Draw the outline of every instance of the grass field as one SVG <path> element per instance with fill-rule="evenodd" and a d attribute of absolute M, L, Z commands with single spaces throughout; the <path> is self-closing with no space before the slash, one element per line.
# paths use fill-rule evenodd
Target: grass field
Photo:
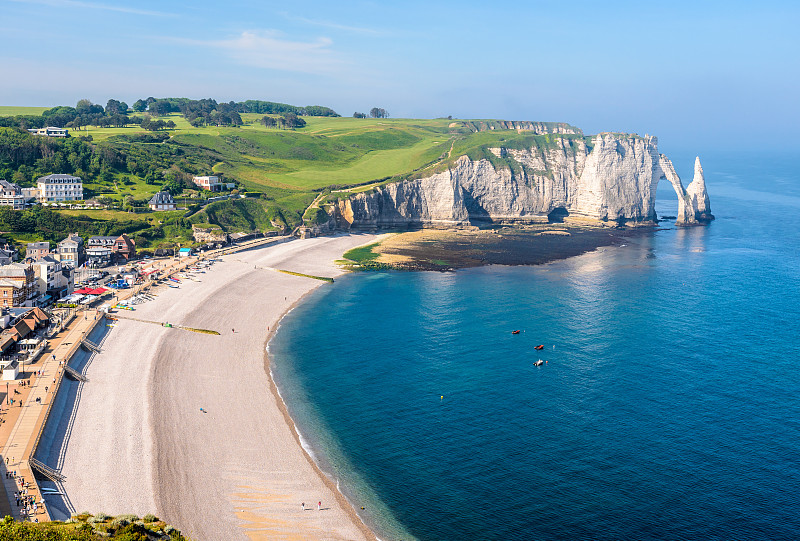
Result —
<path fill-rule="evenodd" d="M 0 106 L 0 116 L 5 116 L 28 115 L 36 116 L 41 115 L 41 113 L 50 107 L 33 107 L 11 106 Z"/>
<path fill-rule="evenodd" d="M 130 195 L 138 200 L 144 199 L 148 199 L 162 188 L 158 185 L 148 185 L 142 180 L 135 176 L 127 175 L 129 179 L 126 184 L 121 179 L 116 179 L 112 186 L 108 186 L 104 184 L 97 184 L 88 179 L 84 183 L 84 188 L 90 190 L 98 197 L 103 196 L 113 198 L 121 201 L 126 195 Z"/>
<path fill-rule="evenodd" d="M 185 211 L 154 211 L 131 213 L 119 210 L 111 210 L 101 209 L 93 210 L 72 209 L 68 210 L 60 210 L 59 213 L 71 216 L 87 216 L 94 219 L 101 220 L 117 220 L 121 221 L 130 220 L 141 221 L 155 224 L 168 219 L 173 219 L 182 217 Z"/>

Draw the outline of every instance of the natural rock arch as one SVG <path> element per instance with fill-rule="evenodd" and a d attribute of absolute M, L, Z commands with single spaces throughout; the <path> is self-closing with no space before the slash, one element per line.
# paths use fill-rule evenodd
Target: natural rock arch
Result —
<path fill-rule="evenodd" d="M 693 180 L 685 190 L 680 178 L 677 174 L 671 161 L 664 154 L 659 155 L 659 167 L 661 171 L 660 179 L 665 179 L 670 182 L 678 198 L 678 211 L 676 225 L 694 225 L 700 223 L 705 223 L 714 219 L 710 209 L 710 204 L 706 189 L 703 170 L 698 156 L 696 157 Z"/>

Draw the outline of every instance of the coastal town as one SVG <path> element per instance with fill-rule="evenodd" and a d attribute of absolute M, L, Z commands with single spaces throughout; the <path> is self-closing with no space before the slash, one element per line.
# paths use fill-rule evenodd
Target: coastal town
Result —
<path fill-rule="evenodd" d="M 181 514 L 178 494 L 194 493 L 204 504 L 181 523 L 198 538 L 215 539 L 238 527 L 227 518 L 222 523 L 207 511 L 217 505 L 235 505 L 246 528 L 258 526 L 278 535 L 294 531 L 339 531 L 348 539 L 373 539 L 350 506 L 306 456 L 286 422 L 284 406 L 274 403 L 274 395 L 255 392 L 270 381 L 259 362 L 240 364 L 231 356 L 259 359 L 265 342 L 280 318 L 300 297 L 327 281 L 319 278 L 342 273 L 331 262 L 346 249 L 375 240 L 375 235 L 350 235 L 302 240 L 290 236 L 249 239 L 200 253 L 128 261 L 112 280 L 82 286 L 48 307 L 8 307 L 2 320 L 7 325 L 0 336 L 3 352 L 5 393 L 0 414 L 0 440 L 5 498 L 0 497 L 0 512 L 22 521 L 66 520 L 82 509 L 88 496 L 92 508 L 143 515 L 156 510 L 177 517 Z M 187 412 L 197 412 L 220 433 L 235 438 L 253 418 L 248 407 L 253 401 L 269 403 L 267 417 L 259 405 L 260 424 L 266 429 L 253 432 L 236 444 L 244 450 L 255 441 L 264 441 L 262 451 L 256 455 L 241 454 L 242 464 L 251 464 L 257 474 L 247 481 L 257 493 L 280 484 L 287 494 L 266 507 L 237 500 L 227 487 L 220 493 L 206 491 L 212 472 L 199 468 L 186 486 L 178 480 L 179 471 L 160 472 L 159 488 L 143 489 L 162 462 L 151 463 L 148 445 L 163 446 L 167 434 L 185 424 Z M 212 377 L 221 361 L 231 369 L 200 402 L 169 387 L 171 381 L 186 379 L 185 369 L 201 378 Z M 138 405 L 153 400 L 153 409 L 179 416 L 149 429 L 145 420 L 152 410 Z M 97 421 L 110 414 L 126 421 L 98 439 L 94 436 Z M 323 513 L 309 517 L 297 512 L 295 501 L 324 500 Z M 185 427 L 200 437 L 181 437 L 196 448 L 188 456 L 197 456 L 208 442 L 191 422 Z M 264 307 L 262 320 L 251 319 L 239 310 L 245 298 Z M 281 468 L 273 474 L 264 473 L 264 459 L 294 473 L 296 480 L 288 484 Z M 151 380 L 146 367 L 155 362 L 173 376 Z M 217 413 L 229 406 L 240 412 L 242 427 Z M 221 304 L 212 294 L 220 287 L 235 293 Z M 78 413 L 66 436 L 60 432 L 74 407 Z M 287 517 L 286 525 L 265 526 L 276 513 Z M 240 400 L 231 401 L 232 385 L 246 390 Z M 163 452 L 183 452 L 168 445 Z M 116 482 L 130 489 L 115 490 Z"/>

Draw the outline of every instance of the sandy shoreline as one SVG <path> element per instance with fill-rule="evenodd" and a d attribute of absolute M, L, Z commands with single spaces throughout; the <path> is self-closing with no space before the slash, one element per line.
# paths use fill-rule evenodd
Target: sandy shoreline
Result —
<path fill-rule="evenodd" d="M 220 331 L 220 336 L 200 334 L 122 319 L 111 329 L 100 354 L 95 355 L 83 370 L 89 381 L 64 392 L 61 417 L 52 421 L 46 443 L 36 455 L 68 477 L 61 487 L 67 496 L 50 506 L 63 518 L 71 512 L 156 514 L 195 539 L 376 539 L 332 481 L 323 474 L 301 445 L 297 430 L 272 380 L 265 348 L 282 316 L 307 294 L 326 282 L 274 272 L 275 267 L 316 276 L 335 277 L 343 272 L 332 263 L 347 249 L 373 241 L 374 235 L 353 235 L 296 241 L 229 255 L 193 280 L 184 280 L 178 288 L 161 288 L 156 299 L 138 306 L 132 317 Z"/>

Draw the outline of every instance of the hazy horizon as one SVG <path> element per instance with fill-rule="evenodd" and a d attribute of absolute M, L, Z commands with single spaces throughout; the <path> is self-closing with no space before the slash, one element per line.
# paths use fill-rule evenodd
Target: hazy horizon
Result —
<path fill-rule="evenodd" d="M 5 83 L 0 87 L 0 104 L 23 106 L 73 105 L 83 97 L 104 105 L 110 97 L 131 103 L 146 96 L 212 98 L 220 101 L 258 99 L 302 105 L 326 105 L 345 117 L 377 106 L 387 109 L 392 117 L 429 118 L 445 116 L 569 122 L 587 132 L 614 131 L 656 134 L 662 146 L 677 149 L 754 148 L 791 148 L 799 142 L 793 126 L 800 118 L 796 101 L 799 8 L 787 2 L 764 2 L 755 9 L 744 2 L 672 3 L 669 7 L 631 2 L 608 5 L 585 2 L 567 4 L 512 2 L 491 6 L 470 2 L 405 2 L 401 7 L 365 1 L 334 5 L 313 0 L 294 3 L 240 1 L 227 4 L 139 1 L 134 8 L 122 3 L 69 0 L 0 0 L 0 33 L 4 43 L 0 61 Z M 767 137 L 752 137 L 753 130 L 763 131 Z"/>

